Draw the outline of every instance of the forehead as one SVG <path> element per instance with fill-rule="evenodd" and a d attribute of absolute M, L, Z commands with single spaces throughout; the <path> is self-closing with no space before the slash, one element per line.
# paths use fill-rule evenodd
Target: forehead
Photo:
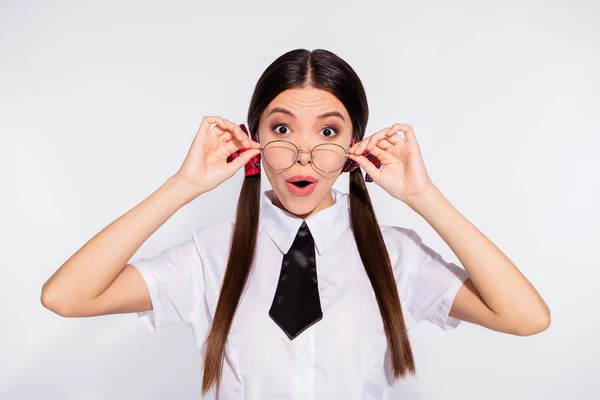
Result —
<path fill-rule="evenodd" d="M 321 89 L 313 88 L 296 88 L 283 91 L 273 99 L 266 109 L 264 115 L 268 115 L 272 109 L 279 107 L 287 109 L 300 118 L 313 118 L 323 113 L 333 111 L 338 111 L 344 116 L 346 121 L 349 121 L 349 116 L 344 106 L 338 98 L 329 92 Z M 279 112 L 272 115 L 282 115 Z"/>

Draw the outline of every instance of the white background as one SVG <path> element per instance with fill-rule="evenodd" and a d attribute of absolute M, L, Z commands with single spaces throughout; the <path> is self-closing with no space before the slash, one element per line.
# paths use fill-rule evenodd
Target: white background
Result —
<path fill-rule="evenodd" d="M 399 121 L 414 126 L 430 176 L 452 204 L 503 250 L 539 291 L 552 310 L 552 325 L 546 332 L 530 337 L 510 336 L 465 323 L 450 333 L 424 322 L 411 332 L 419 377 L 401 382 L 393 399 L 600 399 L 597 375 L 600 370 L 598 273 L 600 140 L 600 5 L 592 1 L 419 2 L 367 3 L 252 2 L 238 3 L 118 1 L 88 2 L 2 1 L 0 8 L 0 147 L 1 211 L 0 328 L 0 399 L 197 399 L 201 382 L 201 358 L 186 326 L 168 326 L 154 333 L 146 330 L 134 314 L 67 319 L 50 312 L 40 304 L 40 288 L 53 272 L 96 233 L 147 197 L 178 169 L 204 115 L 219 115 L 242 124 L 256 80 L 273 59 L 294 48 L 325 48 L 345 59 L 363 79 L 371 109 L 367 135 Z M 152 255 L 187 238 L 196 227 L 233 218 L 244 169 L 228 181 L 182 208 L 147 241 L 135 255 Z M 411 227 L 448 260 L 458 261 L 446 244 L 419 215 L 372 183 L 368 185 L 380 223 Z M 348 192 L 348 174 L 343 174 L 334 187 Z"/>

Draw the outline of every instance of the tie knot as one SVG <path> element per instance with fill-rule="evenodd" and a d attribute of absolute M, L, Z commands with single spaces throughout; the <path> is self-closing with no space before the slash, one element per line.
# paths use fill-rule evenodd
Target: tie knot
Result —
<path fill-rule="evenodd" d="M 302 237 L 311 236 L 311 234 L 308 226 L 306 223 L 306 221 L 303 221 L 296 235 Z"/>

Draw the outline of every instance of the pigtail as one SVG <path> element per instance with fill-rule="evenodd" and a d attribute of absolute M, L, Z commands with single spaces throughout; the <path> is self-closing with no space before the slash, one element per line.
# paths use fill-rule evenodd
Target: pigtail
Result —
<path fill-rule="evenodd" d="M 408 373 L 415 374 L 416 370 L 413 355 L 394 277 L 388 252 L 383 239 L 364 179 L 360 168 L 350 172 L 349 182 L 351 225 L 361 259 L 374 291 L 382 318 L 390 351 L 391 363 L 395 377 L 404 376 Z"/>
<path fill-rule="evenodd" d="M 226 342 L 241 295 L 245 286 L 253 263 L 257 241 L 259 222 L 261 186 L 261 173 L 245 177 L 241 190 L 237 205 L 235 224 L 231 241 L 231 248 L 224 277 L 211 328 L 206 341 L 206 351 L 204 359 L 204 369 L 202 385 L 202 395 L 206 394 L 212 385 L 216 383 L 217 391 L 221 381 Z"/>

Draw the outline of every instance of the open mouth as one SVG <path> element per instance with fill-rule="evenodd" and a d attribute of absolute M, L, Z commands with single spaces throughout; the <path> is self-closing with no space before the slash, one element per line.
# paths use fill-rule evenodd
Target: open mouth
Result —
<path fill-rule="evenodd" d="M 302 181 L 291 182 L 293 185 L 298 187 L 303 188 L 309 185 L 314 182 L 310 182 L 305 180 L 300 180 Z"/>
<path fill-rule="evenodd" d="M 298 196 L 307 196 L 313 193 L 317 185 L 318 181 L 317 179 L 311 176 L 307 175 L 300 175 L 300 174 L 286 179 L 286 184 L 289 191 L 291 195 Z"/>

